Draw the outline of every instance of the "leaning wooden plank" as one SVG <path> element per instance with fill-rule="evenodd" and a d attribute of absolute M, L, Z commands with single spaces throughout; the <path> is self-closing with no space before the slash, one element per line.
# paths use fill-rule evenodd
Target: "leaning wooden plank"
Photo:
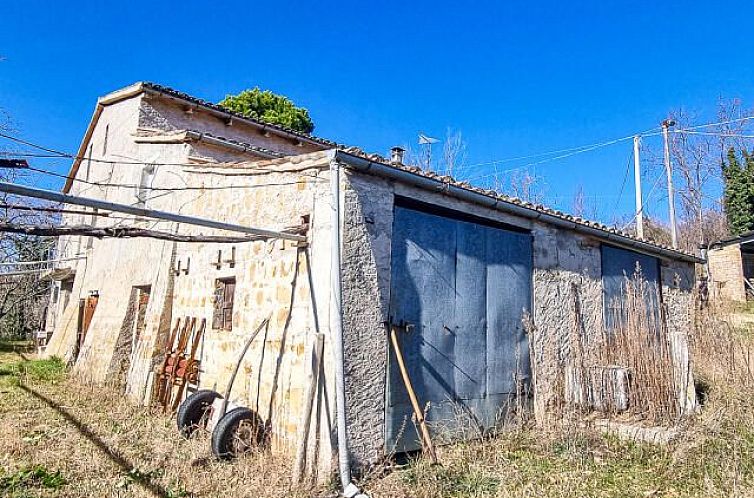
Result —
<path fill-rule="evenodd" d="M 314 338 L 311 349 L 312 368 L 309 374 L 309 383 L 305 395 L 301 429 L 299 437 L 293 473 L 293 483 L 301 482 L 303 476 L 306 457 L 307 439 L 308 441 L 314 399 L 318 384 L 321 360 L 323 354 L 324 340 L 324 334 L 318 333 Z"/>
<path fill-rule="evenodd" d="M 427 427 L 423 411 L 418 400 L 412 385 L 403 357 L 399 343 L 397 334 L 397 330 L 395 326 L 391 326 L 390 335 L 391 340 L 402 378 L 410 399 L 413 409 L 415 415 L 420 427 L 423 448 L 429 454 L 433 464 L 438 462 L 434 446 L 431 439 L 429 431 Z"/>

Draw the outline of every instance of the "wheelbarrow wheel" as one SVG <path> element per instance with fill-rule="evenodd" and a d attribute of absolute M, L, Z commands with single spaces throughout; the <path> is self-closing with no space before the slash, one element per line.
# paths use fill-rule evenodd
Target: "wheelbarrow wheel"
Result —
<path fill-rule="evenodd" d="M 261 446 L 264 440 L 263 423 L 260 417 L 248 408 L 240 407 L 230 411 L 218 422 L 213 431 L 211 443 L 213 454 L 220 459 L 229 459 L 237 457 L 244 453 L 251 451 Z"/>
<path fill-rule="evenodd" d="M 221 395 L 213 390 L 199 390 L 187 397 L 180 405 L 177 415 L 177 423 L 180 433 L 186 438 L 190 437 L 196 429 L 205 427 L 210 417 L 212 403 Z"/>

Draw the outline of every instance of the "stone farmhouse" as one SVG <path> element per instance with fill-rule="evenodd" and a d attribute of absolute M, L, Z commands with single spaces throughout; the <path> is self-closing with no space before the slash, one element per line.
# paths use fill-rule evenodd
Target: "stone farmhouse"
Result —
<path fill-rule="evenodd" d="M 580 333 L 589 336 L 602 333 L 610 300 L 620 296 L 623 279 L 640 267 L 662 307 L 674 363 L 675 387 L 682 412 L 694 409 L 694 395 L 685 338 L 689 323 L 696 257 L 645 241 L 608 227 L 405 165 L 399 150 L 386 158 L 227 112 L 217 106 L 156 84 L 139 83 L 100 98 L 64 188 L 66 193 L 277 231 L 293 226 L 307 237 L 306 243 L 273 239 L 234 243 L 179 242 L 142 238 L 60 237 L 57 258 L 81 257 L 58 266 L 50 276 L 56 281 L 47 325 L 53 332 L 45 354 L 65 357 L 81 377 L 118 386 L 137 402 L 151 402 L 154 368 L 162 361 L 175 319 L 193 316 L 207 324 L 198 353 L 200 368 L 197 387 L 223 390 L 246 338 L 263 319 L 270 317 L 269 325 L 251 345 L 233 388 L 233 398 L 257 412 L 270 430 L 273 451 L 293 451 L 302 421 L 304 396 L 311 373 L 310 347 L 314 334 L 324 335 L 324 353 L 307 462 L 321 477 L 333 471 L 338 435 L 345 436 L 354 468 L 371 464 L 392 453 L 413 450 L 421 446 L 389 337 L 390 329 L 398 329 L 409 375 L 430 423 L 454 433 L 461 412 L 481 430 L 492 430 L 516 397 L 528 397 L 532 376 L 547 377 L 529 362 L 543 352 L 525 326 L 527 319 L 538 337 L 552 337 L 564 362 L 572 352 L 556 345 L 571 333 L 574 312 L 579 315 Z M 137 226 L 184 234 L 219 235 L 221 231 L 90 210 L 64 216 L 64 225 Z M 337 374 L 342 367 L 346 424 L 336 428 Z M 343 365 L 334 357 L 338 329 L 342 329 Z M 546 395 L 534 390 L 534 411 L 546 406 Z"/>

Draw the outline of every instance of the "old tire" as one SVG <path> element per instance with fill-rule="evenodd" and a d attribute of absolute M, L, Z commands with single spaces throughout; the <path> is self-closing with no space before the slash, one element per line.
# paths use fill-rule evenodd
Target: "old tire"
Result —
<path fill-rule="evenodd" d="M 212 434 L 211 445 L 213 454 L 220 459 L 231 459 L 261 446 L 264 441 L 264 429 L 262 419 L 248 408 L 240 407 L 230 411 L 217 423 Z"/>
<path fill-rule="evenodd" d="M 215 399 L 220 398 L 220 394 L 212 390 L 199 390 L 186 398 L 180 405 L 177 415 L 177 425 L 180 432 L 184 437 L 188 438 L 197 429 L 201 427 L 205 427 L 209 418 L 211 406 Z"/>

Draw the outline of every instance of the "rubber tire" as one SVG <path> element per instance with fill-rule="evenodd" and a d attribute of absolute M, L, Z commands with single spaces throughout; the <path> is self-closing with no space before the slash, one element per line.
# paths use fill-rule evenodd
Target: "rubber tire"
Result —
<path fill-rule="evenodd" d="M 187 397 L 181 404 L 177 413 L 176 419 L 178 428 L 180 432 L 185 438 L 189 438 L 195 430 L 206 425 L 208 412 L 216 398 L 221 398 L 220 394 L 212 390 L 199 390 Z"/>
<path fill-rule="evenodd" d="M 255 446 L 261 446 L 264 440 L 263 427 L 263 423 L 260 417 L 256 413 L 249 409 L 244 407 L 239 407 L 230 411 L 218 422 L 213 431 L 211 441 L 211 448 L 213 453 L 217 458 L 226 460 L 240 456 L 235 451 L 232 444 L 236 431 L 241 423 L 245 421 L 250 421 L 256 428 L 256 435 L 255 440 L 250 443 Z"/>

